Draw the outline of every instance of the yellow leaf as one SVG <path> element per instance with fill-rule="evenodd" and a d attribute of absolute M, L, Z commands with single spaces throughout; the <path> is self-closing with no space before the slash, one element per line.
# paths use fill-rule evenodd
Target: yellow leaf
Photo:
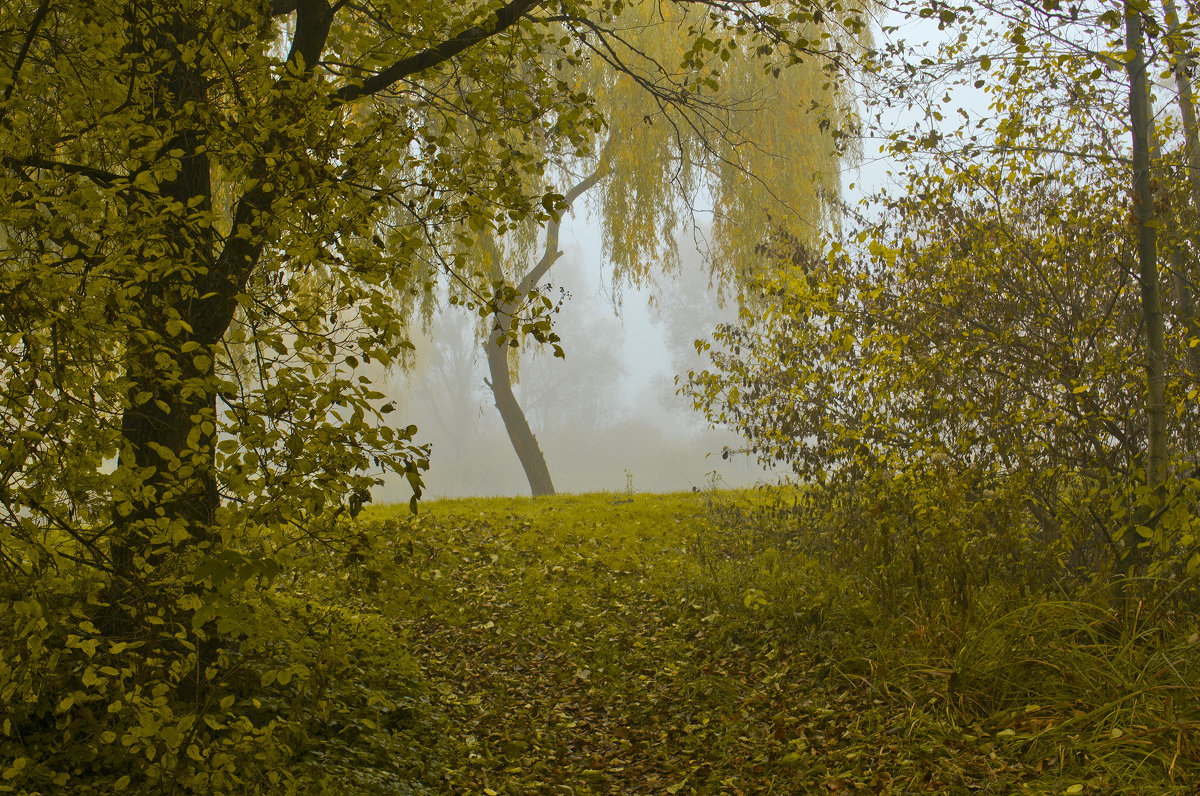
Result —
<path fill-rule="evenodd" d="M 5 769 L 2 775 L 4 779 L 13 779 L 26 767 L 29 761 L 27 757 L 20 757 L 13 761 L 13 762 L 9 767 Z"/>

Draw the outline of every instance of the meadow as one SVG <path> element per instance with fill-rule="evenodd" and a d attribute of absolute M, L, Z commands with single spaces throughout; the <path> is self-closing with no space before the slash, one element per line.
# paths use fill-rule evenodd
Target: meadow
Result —
<path fill-rule="evenodd" d="M 372 507 L 359 518 L 351 548 L 310 554 L 290 585 L 312 627 L 327 628 L 325 648 L 343 656 L 331 690 L 337 721 L 327 721 L 303 761 L 326 786 L 348 793 L 603 794 L 992 793 L 1115 794 L 1193 793 L 1200 783 L 1200 646 L 1190 583 L 1145 583 L 1141 596 L 1121 610 L 1107 590 L 1045 580 L 1036 540 L 964 540 L 970 550 L 988 549 L 999 558 L 977 560 L 909 544 L 891 528 L 883 549 L 878 525 L 859 517 L 835 527 L 829 513 L 791 489 L 662 495 L 625 494 L 434 501 L 414 515 L 405 507 Z"/>

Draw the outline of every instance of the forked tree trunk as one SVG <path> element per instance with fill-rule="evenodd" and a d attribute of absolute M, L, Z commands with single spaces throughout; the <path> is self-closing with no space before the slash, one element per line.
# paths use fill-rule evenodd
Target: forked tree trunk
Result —
<path fill-rule="evenodd" d="M 497 307 L 494 326 L 485 342 L 490 379 L 485 382 L 493 394 L 495 405 L 500 413 L 510 440 L 526 475 L 533 497 L 553 495 L 555 491 L 545 457 L 513 392 L 505 337 L 501 331 L 520 307 L 513 301 Z M 562 253 L 558 249 L 561 221 L 553 220 L 547 225 L 545 246 L 542 258 L 521 279 L 517 287 L 518 300 L 524 299 L 540 282 Z M 570 189 L 563 198 L 568 210 L 576 199 L 601 181 L 608 172 L 607 160 L 611 140 L 602 150 L 596 170 Z M 502 281 L 501 253 L 495 240 L 485 235 L 481 242 L 491 261 L 491 273 L 494 282 Z"/>
<path fill-rule="evenodd" d="M 162 599 L 149 586 L 165 575 L 158 568 L 171 563 L 181 549 L 211 539 L 214 517 L 219 501 L 215 476 L 216 408 L 214 377 L 215 340 L 204 340 L 197 332 L 204 303 L 195 300 L 199 291 L 191 279 L 209 269 L 217 239 L 214 229 L 167 218 L 162 223 L 164 239 L 180 268 L 162 274 L 149 267 L 144 275 L 131 277 L 131 291 L 137 289 L 139 328 L 132 329 L 126 342 L 125 364 L 129 385 L 121 426 L 123 444 L 117 465 L 131 480 L 117 493 L 113 508 L 113 539 L 110 551 L 113 579 L 108 600 L 112 607 L 102 619 L 113 635 L 129 635 L 135 626 L 129 612 L 147 608 Z M 210 211 L 212 200 L 210 165 L 199 135 L 185 127 L 177 131 L 168 146 L 183 153 L 177 174 L 159 184 L 159 191 L 179 207 Z M 181 61 L 162 77 L 160 96 L 168 103 L 158 111 L 167 118 L 186 103 L 207 103 L 205 80 L 197 70 Z M 163 48 L 187 45 L 198 33 L 178 17 L 168 23 L 160 34 Z"/>
<path fill-rule="evenodd" d="M 484 381 L 492 393 L 495 406 L 500 414 L 510 441 L 524 471 L 533 497 L 553 495 L 555 491 L 545 458 L 523 410 L 513 391 L 509 359 L 508 337 L 503 333 L 512 317 L 518 310 L 517 302 L 505 302 L 497 306 L 494 324 L 484 342 L 490 378 Z M 501 251 L 496 241 L 489 236 L 483 236 L 482 244 L 491 261 L 491 275 L 494 283 L 502 283 Z M 558 255 L 557 251 L 550 260 L 553 250 L 548 243 L 545 256 L 535 269 L 544 274 Z M 517 294 L 522 297 L 529 292 L 527 287 Z"/>
<path fill-rule="evenodd" d="M 211 555 L 219 497 L 215 464 L 217 382 L 214 369 L 219 345 L 231 323 L 241 294 L 267 246 L 264 222 L 275 194 L 267 184 L 267 160 L 260 160 L 249 174 L 259 180 L 234 203 L 231 228 L 237 232 L 222 239 L 213 226 L 193 220 L 213 208 L 211 168 L 201 129 L 171 121 L 189 108 L 211 105 L 203 69 L 181 55 L 158 76 L 152 118 L 171 134 L 167 150 L 179 150 L 179 171 L 158 183 L 158 190 L 176 209 L 159 224 L 173 267 L 160 267 L 161 253 L 147 253 L 145 273 L 127 276 L 127 288 L 137 299 L 137 325 L 128 331 L 124 361 L 128 383 L 128 405 L 123 409 L 118 474 L 124 481 L 114 492 L 110 554 L 112 575 L 102 622 L 110 634 L 123 635 L 136 631 L 136 615 L 143 610 L 180 614 L 159 582 L 168 579 L 191 589 L 187 555 L 192 550 Z M 297 8 L 296 29 L 287 61 L 316 65 L 334 15 L 327 3 L 303 3 Z M 174 8 L 161 15 L 149 34 L 163 52 L 185 52 L 204 34 Z M 276 83 L 281 89 L 296 78 L 290 74 Z"/>

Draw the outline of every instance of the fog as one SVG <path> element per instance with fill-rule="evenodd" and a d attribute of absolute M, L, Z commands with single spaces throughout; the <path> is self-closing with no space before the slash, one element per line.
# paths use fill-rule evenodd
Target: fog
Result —
<path fill-rule="evenodd" d="M 743 457 L 721 458 L 722 449 L 739 441 L 732 432 L 711 429 L 685 398 L 676 394 L 675 376 L 704 365 L 692 342 L 709 334 L 717 323 L 737 317 L 735 307 L 722 307 L 709 283 L 707 267 L 691 238 L 681 239 L 679 273 L 657 276 L 653 287 L 614 291 L 589 227 L 580 223 L 572 230 L 565 220 L 561 245 L 564 255 L 548 274 L 554 297 L 564 297 L 554 324 L 567 358 L 554 358 L 551 351 L 527 347 L 521 355 L 515 392 L 540 444 L 558 492 L 660 492 L 703 488 L 712 483 L 744 487 L 770 476 Z M 435 316 L 429 335 L 417 340 L 417 364 L 410 372 L 375 376 L 400 410 L 388 416 L 419 426 L 417 441 L 432 444 L 431 467 L 425 478 L 428 497 L 529 495 L 529 487 L 486 384 L 486 362 L 472 315 L 460 307 L 447 307 Z M 405 502 L 412 492 L 402 479 L 391 477 L 373 496 L 377 502 Z"/>

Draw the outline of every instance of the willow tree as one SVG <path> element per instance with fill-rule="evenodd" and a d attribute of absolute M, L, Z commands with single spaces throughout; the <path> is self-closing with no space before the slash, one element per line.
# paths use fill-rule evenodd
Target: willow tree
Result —
<path fill-rule="evenodd" d="M 565 209 L 586 202 L 602 229 L 603 252 L 614 287 L 651 285 L 655 274 L 678 267 L 677 236 L 702 203 L 711 203 L 712 227 L 709 255 L 714 283 L 740 300 L 760 261 L 753 253 L 771 229 L 785 229 L 810 241 L 836 224 L 842 165 L 855 156 L 853 100 L 843 79 L 841 56 L 863 44 L 867 34 L 856 12 L 834 22 L 815 11 L 793 15 L 793 44 L 764 40 L 719 42 L 712 34 L 723 23 L 720 12 L 687 6 L 642 4 L 626 7 L 616 21 L 621 34 L 595 47 L 564 69 L 568 81 L 592 94 L 604 123 L 592 139 L 591 154 L 565 153 L 524 133 L 511 147 L 532 147 L 551 157 Z M 508 302 L 498 304 L 483 335 L 494 401 L 535 496 L 554 493 L 549 467 L 512 388 L 520 352 L 507 320 L 549 274 L 559 256 L 560 219 L 556 217 L 546 224 L 542 238 L 528 225 L 506 239 L 484 239 L 481 252 L 490 281 L 516 286 Z"/>

